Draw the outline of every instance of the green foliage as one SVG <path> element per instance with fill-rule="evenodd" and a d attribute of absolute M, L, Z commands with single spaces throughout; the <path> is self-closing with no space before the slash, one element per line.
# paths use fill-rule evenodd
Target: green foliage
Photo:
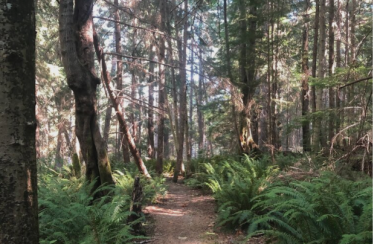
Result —
<path fill-rule="evenodd" d="M 261 233 L 265 233 L 278 243 L 372 243 L 372 180 L 364 180 L 356 182 L 343 179 L 330 172 L 325 172 L 321 176 L 310 181 L 294 181 L 288 184 L 282 183 L 276 183 L 267 188 L 259 195 L 252 198 L 251 219 L 247 220 L 249 224 L 248 233 L 248 237 Z"/>
<path fill-rule="evenodd" d="M 71 244 L 82 244 L 91 243 L 104 244 L 113 243 L 131 243 L 131 239 L 145 238 L 141 236 L 135 236 L 132 232 L 131 223 L 127 224 L 127 217 L 134 213 L 129 211 L 134 179 L 131 173 L 127 172 L 124 173 L 118 170 L 114 173 L 114 177 L 117 183 L 115 187 L 105 186 L 101 186 L 91 195 L 92 184 L 85 184 L 83 177 L 77 180 L 71 172 L 58 174 L 57 172 L 44 169 L 39 176 L 39 208 L 40 244 L 54 243 Z M 143 187 L 144 197 L 142 205 L 155 200 L 158 194 L 164 194 L 163 178 L 154 178 L 151 180 L 141 179 L 141 183 Z M 94 201 L 93 196 L 96 192 L 106 190 L 110 194 Z M 142 218 L 137 221 L 143 221 Z"/>
<path fill-rule="evenodd" d="M 277 171 L 277 167 L 267 167 L 267 160 L 258 161 L 245 156 L 241 158 L 234 157 L 224 158 L 219 156 L 211 159 L 210 162 L 204 162 L 197 166 L 200 172 L 197 173 L 195 179 L 188 180 L 187 183 L 196 186 L 207 186 L 213 193 L 218 205 L 218 221 L 219 225 L 225 225 L 229 227 L 244 226 L 248 217 L 249 220 L 251 214 L 250 211 L 252 204 L 251 199 L 258 195 L 262 189 L 266 187 L 268 177 L 274 175 Z"/>
<path fill-rule="evenodd" d="M 43 177 L 39 185 L 39 203 L 40 243 L 63 243 L 67 244 L 71 243 L 75 244 L 80 243 L 124 243 L 136 237 L 131 234 L 131 230 L 130 226 L 126 224 L 127 217 L 131 214 L 129 211 L 129 196 L 116 194 L 112 197 L 106 196 L 95 202 L 90 194 L 91 185 L 85 185 L 82 180 L 77 180 L 73 178 L 69 180 L 55 177 Z M 107 187 L 100 187 L 99 191 L 103 190 Z"/>

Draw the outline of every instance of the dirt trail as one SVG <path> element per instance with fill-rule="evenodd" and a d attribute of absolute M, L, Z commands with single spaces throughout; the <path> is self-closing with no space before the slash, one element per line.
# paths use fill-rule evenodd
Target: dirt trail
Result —
<path fill-rule="evenodd" d="M 215 230 L 214 225 L 216 217 L 215 208 L 215 200 L 209 195 L 204 194 L 201 190 L 192 189 L 186 186 L 182 183 L 173 183 L 170 177 L 166 183 L 168 187 L 168 194 L 156 204 L 148 206 L 143 210 L 149 219 L 153 219 L 151 228 L 148 228 L 148 233 L 152 238 L 149 243 L 158 244 L 228 244 L 237 243 L 242 239 L 242 235 L 229 235 Z M 262 243 L 258 241 L 248 243 Z"/>

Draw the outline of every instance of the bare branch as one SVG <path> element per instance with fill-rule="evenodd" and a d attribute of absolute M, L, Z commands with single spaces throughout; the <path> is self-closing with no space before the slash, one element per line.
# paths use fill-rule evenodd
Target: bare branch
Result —
<path fill-rule="evenodd" d="M 349 83 L 343 86 L 339 87 L 339 89 L 341 89 L 348 86 L 352 85 L 359 82 L 371 79 L 373 79 L 373 76 L 368 76 L 370 77 L 363 78 Z"/>

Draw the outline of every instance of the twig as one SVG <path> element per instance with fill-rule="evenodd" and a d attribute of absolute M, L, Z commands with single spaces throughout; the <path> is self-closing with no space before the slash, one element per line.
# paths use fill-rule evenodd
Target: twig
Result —
<path fill-rule="evenodd" d="M 332 138 L 331 142 L 330 153 L 330 157 L 332 154 L 333 146 L 335 142 L 337 137 L 343 133 L 341 132 L 344 132 L 346 130 L 359 124 L 359 122 L 358 122 L 356 123 L 355 123 L 351 125 L 348 126 L 340 131 Z"/>

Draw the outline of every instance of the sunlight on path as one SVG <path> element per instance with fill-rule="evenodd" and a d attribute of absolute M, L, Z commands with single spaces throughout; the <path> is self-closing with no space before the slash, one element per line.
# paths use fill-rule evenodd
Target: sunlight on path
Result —
<path fill-rule="evenodd" d="M 213 240 L 216 235 L 213 231 L 214 222 L 216 218 L 214 200 L 211 196 L 206 195 L 202 195 L 200 191 L 189 188 L 182 184 L 177 184 L 167 180 L 168 189 L 168 193 L 160 203 L 151 206 L 147 206 L 144 211 L 147 215 L 153 217 L 155 224 L 154 235 L 150 243 L 159 244 L 174 244 L 178 243 L 185 244 L 197 244 L 218 243 Z"/>

